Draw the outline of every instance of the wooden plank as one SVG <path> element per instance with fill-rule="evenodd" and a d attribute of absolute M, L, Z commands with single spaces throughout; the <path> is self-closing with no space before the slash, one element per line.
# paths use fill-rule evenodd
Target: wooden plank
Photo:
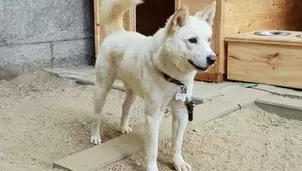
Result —
<path fill-rule="evenodd" d="M 99 145 L 65 158 L 54 163 L 54 167 L 63 168 L 68 170 L 77 171 L 87 171 L 102 167 L 131 155 L 139 151 L 143 148 L 143 142 L 142 138 L 143 134 L 141 131 L 137 133 L 130 133 L 111 140 L 106 142 Z M 142 131 L 143 130 L 137 130 Z"/>
<path fill-rule="evenodd" d="M 274 45 L 254 43 L 232 42 L 228 42 L 228 67 L 227 78 L 233 80 L 245 81 L 252 82 L 268 84 L 297 88 L 302 88 L 302 54 L 301 47 L 294 46 L 278 45 Z"/>
<path fill-rule="evenodd" d="M 143 140 L 144 134 L 143 132 L 144 128 L 136 130 L 139 132 L 124 135 L 103 143 L 99 145 L 75 154 L 67 157 L 54 163 L 54 166 L 74 171 L 87 171 L 103 167 L 111 163 L 115 162 L 131 155 L 144 149 L 144 145 Z M 217 100 L 201 105 L 197 105 L 195 108 L 195 116 L 191 126 L 195 127 L 212 120 L 216 118 L 234 111 L 239 109 L 238 105 L 233 103 Z M 162 125 L 160 131 L 160 141 L 171 138 L 171 116 L 163 120 Z"/>

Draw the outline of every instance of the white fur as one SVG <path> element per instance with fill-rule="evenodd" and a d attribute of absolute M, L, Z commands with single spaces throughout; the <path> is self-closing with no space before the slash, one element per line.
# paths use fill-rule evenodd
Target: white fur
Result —
<path fill-rule="evenodd" d="M 195 67 L 187 61 L 190 60 L 197 66 L 206 69 L 210 66 L 207 62 L 207 56 L 214 54 L 210 47 L 209 40 L 212 34 L 211 25 L 215 11 L 216 2 L 206 10 L 207 13 L 198 13 L 194 16 L 180 18 L 177 20 L 178 16 L 183 16 L 187 13 L 177 11 L 174 15 L 170 17 L 165 27 L 161 29 L 151 37 L 147 37 L 135 32 L 129 32 L 125 31 L 122 25 L 122 17 L 124 12 L 132 6 L 141 2 L 137 0 L 101 0 L 101 20 L 106 36 L 101 46 L 101 52 L 98 54 L 95 67 L 96 71 L 95 94 L 95 118 L 92 124 L 91 137 L 91 142 L 95 144 L 101 143 L 100 130 L 101 121 L 100 116 L 107 94 L 116 78 L 124 82 L 127 91 L 127 95 L 123 107 L 121 123 L 121 129 L 122 133 L 128 133 L 132 131 L 128 124 L 130 109 L 138 94 L 145 102 L 145 131 L 146 137 L 145 142 L 146 148 L 145 155 L 147 171 L 157 171 L 158 138 L 160 123 L 164 114 L 165 107 L 170 106 L 173 118 L 172 131 L 172 148 L 174 165 L 177 171 L 191 171 L 190 165 L 184 161 L 181 150 L 182 146 L 182 142 L 188 119 L 187 110 L 183 102 L 174 100 L 175 94 L 180 91 L 180 87 L 165 80 L 160 72 L 163 72 L 184 83 L 187 87 L 187 97 L 191 99 L 192 95 L 194 78 L 197 71 Z M 193 37 L 197 39 L 198 43 L 190 43 L 189 39 Z"/>

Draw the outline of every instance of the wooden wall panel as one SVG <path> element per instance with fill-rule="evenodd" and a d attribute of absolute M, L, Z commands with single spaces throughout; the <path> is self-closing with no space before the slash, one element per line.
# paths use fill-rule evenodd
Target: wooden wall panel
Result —
<path fill-rule="evenodd" d="M 225 26 L 224 28 L 226 36 L 230 36 L 238 33 L 242 33 L 247 32 L 264 29 L 272 29 L 291 30 L 296 31 L 302 25 L 300 21 L 301 17 L 302 3 L 300 0 L 265 0 L 261 1 L 257 0 L 244 0 L 246 1 L 238 0 L 229 0 L 225 2 Z"/>
<path fill-rule="evenodd" d="M 242 33 L 259 30 L 266 29 L 288 30 L 295 31 L 299 31 L 301 30 L 301 26 L 300 22 L 296 22 L 302 19 L 302 16 L 298 16 L 301 14 L 290 14 L 296 17 L 293 17 L 295 18 L 290 17 L 289 18 L 287 14 L 279 13 L 272 13 L 270 14 L 251 14 L 248 16 L 242 15 L 234 16 L 226 21 L 225 30 L 225 34 L 226 36 L 230 36 L 238 33 Z M 265 18 L 262 16 L 265 15 Z"/>
<path fill-rule="evenodd" d="M 247 0 L 243 1 L 241 0 L 227 0 L 225 4 L 226 11 L 228 16 L 227 18 L 236 15 L 246 15 L 258 13 L 271 13 L 278 12 L 291 11 L 291 9 L 295 6 L 300 4 L 298 0 Z"/>

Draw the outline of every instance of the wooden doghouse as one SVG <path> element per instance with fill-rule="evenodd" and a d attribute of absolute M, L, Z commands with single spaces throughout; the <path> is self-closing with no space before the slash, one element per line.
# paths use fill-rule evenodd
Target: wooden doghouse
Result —
<path fill-rule="evenodd" d="M 224 80 L 227 72 L 227 65 L 225 37 L 235 35 L 241 33 L 259 30 L 260 29 L 289 29 L 296 30 L 300 28 L 296 22 L 300 19 L 300 24 L 302 16 L 300 8 L 301 4 L 300 0 L 217 0 L 217 8 L 213 31 L 212 48 L 218 56 L 218 60 L 214 66 L 210 68 L 207 73 L 197 73 L 196 80 L 220 82 Z M 136 8 L 129 10 L 125 16 L 124 20 L 125 26 L 128 30 L 137 31 L 147 35 L 153 34 L 158 28 L 163 26 L 170 15 L 182 4 L 186 4 L 189 8 L 191 15 L 211 4 L 214 0 L 145 0 L 145 3 L 140 5 Z M 99 49 L 98 47 L 102 40 L 101 26 L 98 20 L 98 15 L 99 0 L 95 0 L 95 35 L 96 53 L 98 53 Z"/>

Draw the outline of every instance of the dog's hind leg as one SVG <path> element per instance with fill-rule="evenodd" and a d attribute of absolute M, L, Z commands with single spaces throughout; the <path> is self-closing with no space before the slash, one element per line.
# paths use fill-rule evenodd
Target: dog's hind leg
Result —
<path fill-rule="evenodd" d="M 121 132 L 124 134 L 132 132 L 132 130 L 129 126 L 129 113 L 130 115 L 132 105 L 135 101 L 137 96 L 136 95 L 133 91 L 132 89 L 128 88 L 125 85 L 126 89 L 126 97 L 123 106 L 122 110 L 121 125 Z"/>
<path fill-rule="evenodd" d="M 96 144 L 100 144 L 102 140 L 101 139 L 100 132 L 101 118 L 101 114 L 103 107 L 105 103 L 106 97 L 113 84 L 115 80 L 115 75 L 114 70 L 112 64 L 108 61 L 103 60 L 102 66 L 96 67 L 96 79 L 95 84 L 94 105 L 94 112 L 95 114 L 92 122 L 91 129 L 91 143 Z M 98 58 L 104 58 L 103 56 L 99 56 Z"/>

